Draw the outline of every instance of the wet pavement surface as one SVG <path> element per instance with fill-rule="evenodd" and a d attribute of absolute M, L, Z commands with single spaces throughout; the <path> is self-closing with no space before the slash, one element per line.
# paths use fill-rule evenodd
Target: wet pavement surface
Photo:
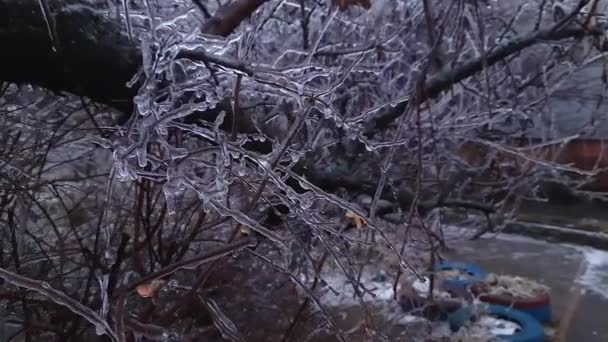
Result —
<path fill-rule="evenodd" d="M 602 342 L 608 341 L 608 252 L 577 246 L 550 243 L 521 237 L 503 234 L 474 241 L 461 240 L 453 241 L 466 233 L 457 230 L 449 231 L 450 243 L 458 248 L 444 253 L 447 258 L 476 264 L 490 272 L 517 275 L 537 280 L 551 287 L 552 304 L 556 323 L 555 341 L 571 341 Z"/>

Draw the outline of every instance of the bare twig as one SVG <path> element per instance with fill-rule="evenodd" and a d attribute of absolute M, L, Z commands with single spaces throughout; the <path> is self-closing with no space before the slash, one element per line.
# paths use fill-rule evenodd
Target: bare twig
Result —
<path fill-rule="evenodd" d="M 237 251 L 255 245 L 257 241 L 253 238 L 246 238 L 217 249 L 206 254 L 172 264 L 148 275 L 134 282 L 128 286 L 128 291 L 134 291 L 137 286 L 148 283 L 153 280 L 165 277 L 183 268 L 195 268 L 205 263 L 219 259 Z"/>
<path fill-rule="evenodd" d="M 514 38 L 500 45 L 486 54 L 477 58 L 473 59 L 453 68 L 449 67 L 445 68 L 428 79 L 425 85 L 427 94 L 429 98 L 434 98 L 457 83 L 475 74 L 483 69 L 484 64 L 490 66 L 511 55 L 515 54 L 532 45 L 543 42 L 560 40 L 586 34 L 584 29 L 577 27 L 557 28 L 563 24 L 561 22 L 553 26 L 543 30 L 535 31 L 527 35 Z M 384 129 L 403 113 L 407 101 L 398 104 L 386 112 L 374 118 L 373 123 L 370 127 L 369 132 L 371 132 Z M 600 32 L 592 31 L 592 34 L 600 34 Z"/>
<path fill-rule="evenodd" d="M 9 283 L 38 293 L 50 299 L 55 303 L 66 307 L 75 314 L 85 319 L 94 325 L 98 333 L 105 334 L 109 336 L 114 341 L 119 341 L 118 337 L 108 323 L 96 313 L 83 305 L 68 295 L 51 287 L 47 282 L 39 281 L 14 273 L 3 268 L 0 268 L 0 277 Z"/>

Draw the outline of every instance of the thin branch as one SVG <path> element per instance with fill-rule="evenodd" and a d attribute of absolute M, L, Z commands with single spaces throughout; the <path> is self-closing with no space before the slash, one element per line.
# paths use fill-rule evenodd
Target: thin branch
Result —
<path fill-rule="evenodd" d="M 17 274 L 0 267 L 0 278 L 16 286 L 28 289 L 38 293 L 50 299 L 55 303 L 66 307 L 75 314 L 85 319 L 94 325 L 95 325 L 97 332 L 108 335 L 114 342 L 119 340 L 115 333 L 105 320 L 96 313 L 64 293 L 53 288 L 47 282 L 39 281 Z"/>
<path fill-rule="evenodd" d="M 195 49 L 181 49 L 175 58 L 185 58 L 197 61 L 209 62 L 228 68 L 240 71 L 251 77 L 254 73 L 254 69 L 244 63 L 234 60 L 214 55 L 208 53 L 202 48 Z"/>
<path fill-rule="evenodd" d="M 206 7 L 202 2 L 201 0 L 191 0 L 196 6 L 203 14 L 206 18 L 210 18 L 212 17 L 210 13 Z"/>
<path fill-rule="evenodd" d="M 457 83 L 462 81 L 481 71 L 485 63 L 488 67 L 535 44 L 551 41 L 556 41 L 583 35 L 588 33 L 585 29 L 578 27 L 571 27 L 555 30 L 558 25 L 562 25 L 562 21 L 553 26 L 544 30 L 536 31 L 524 36 L 515 37 L 511 40 L 499 45 L 487 54 L 476 58 L 462 64 L 454 68 L 448 66 L 428 79 L 426 83 L 426 92 L 429 99 L 434 98 Z M 372 124 L 368 130 L 368 133 L 386 128 L 396 119 L 402 115 L 407 106 L 408 100 L 398 104 L 386 112 L 374 119 Z M 601 34 L 601 32 L 595 30 L 588 32 L 592 34 Z"/>
<path fill-rule="evenodd" d="M 128 292 L 133 291 L 137 286 L 148 283 L 153 280 L 165 277 L 183 268 L 195 268 L 205 263 L 219 259 L 237 251 L 256 244 L 256 240 L 253 238 L 247 238 L 224 246 L 208 253 L 186 260 L 175 263 L 150 274 L 136 281 L 128 286 Z"/>

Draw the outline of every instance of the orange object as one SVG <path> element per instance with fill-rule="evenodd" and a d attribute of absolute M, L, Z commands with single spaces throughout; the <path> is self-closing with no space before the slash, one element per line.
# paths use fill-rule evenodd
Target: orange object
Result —
<path fill-rule="evenodd" d="M 152 280 L 151 282 L 137 286 L 136 288 L 136 292 L 142 297 L 146 298 L 150 297 L 154 297 L 159 293 L 157 292 L 161 289 L 165 282 L 162 280 Z"/>

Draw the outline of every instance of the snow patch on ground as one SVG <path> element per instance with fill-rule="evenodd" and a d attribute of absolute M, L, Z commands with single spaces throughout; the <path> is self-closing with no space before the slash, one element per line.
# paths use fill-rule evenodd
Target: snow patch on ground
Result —
<path fill-rule="evenodd" d="M 376 275 L 365 272 L 361 275 L 360 283 L 365 289 L 359 287 L 360 298 L 355 294 L 353 284 L 345 275 L 339 272 L 323 275 L 323 279 L 326 285 L 322 287 L 323 294 L 319 298 L 322 303 L 331 307 L 355 306 L 360 304 L 361 298 L 365 303 L 380 304 L 382 302 L 393 301 L 393 285 L 391 279 L 384 279 L 384 281 L 375 281 L 373 280 Z"/>
<path fill-rule="evenodd" d="M 482 315 L 479 319 L 464 326 L 456 332 L 451 331 L 449 323 L 445 321 L 434 322 L 433 327 L 432 336 L 442 341 L 465 341 L 469 342 L 480 341 L 496 341 L 496 336 L 506 336 L 515 334 L 520 328 L 520 326 L 510 321 L 501 319 L 486 315 Z"/>
<path fill-rule="evenodd" d="M 576 282 L 589 291 L 597 294 L 608 300 L 608 252 L 587 247 L 575 247 L 584 254 L 586 264 L 586 268 L 583 274 L 576 279 Z"/>

